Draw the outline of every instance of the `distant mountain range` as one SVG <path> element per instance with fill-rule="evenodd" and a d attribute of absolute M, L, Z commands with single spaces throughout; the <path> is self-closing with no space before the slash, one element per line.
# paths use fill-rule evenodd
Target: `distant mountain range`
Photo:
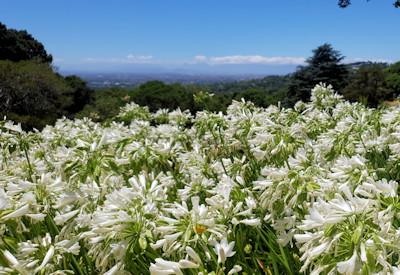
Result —
<path fill-rule="evenodd" d="M 265 72 L 257 74 L 258 73 L 247 73 L 249 74 L 230 72 L 231 73 L 223 72 L 206 73 L 202 72 L 195 72 L 188 70 L 187 72 L 181 71 L 170 72 L 166 71 L 152 72 L 101 72 L 75 71 L 72 70 L 68 71 L 61 71 L 61 75 L 77 75 L 86 81 L 89 86 L 93 88 L 116 87 L 126 88 L 129 87 L 133 87 L 152 80 L 159 80 L 168 83 L 195 84 L 205 84 L 224 83 L 261 79 L 267 76 L 275 75 L 288 75 L 288 73 L 278 72 L 280 73 L 269 73 Z M 374 62 L 366 61 L 348 63 L 347 66 L 351 69 L 357 69 L 364 65 L 372 64 Z M 387 65 L 385 62 L 381 64 Z M 294 71 L 294 66 L 291 70 Z"/>
<path fill-rule="evenodd" d="M 136 86 L 151 80 L 159 80 L 168 83 L 195 84 L 209 84 L 219 82 L 228 82 L 239 81 L 263 78 L 266 75 L 248 74 L 229 75 L 199 74 L 190 74 L 168 73 L 98 73 L 76 72 L 61 72 L 64 75 L 76 74 L 86 81 L 89 86 L 93 88 L 114 87 L 119 87 L 123 88 Z"/>

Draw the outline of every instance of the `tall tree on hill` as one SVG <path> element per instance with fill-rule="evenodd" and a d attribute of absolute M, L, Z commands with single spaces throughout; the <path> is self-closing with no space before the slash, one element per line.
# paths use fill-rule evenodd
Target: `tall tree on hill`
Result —
<path fill-rule="evenodd" d="M 331 84 L 335 89 L 340 91 L 346 86 L 349 74 L 347 67 L 343 64 L 340 64 L 344 57 L 339 51 L 333 49 L 333 47 L 329 44 L 324 44 L 313 50 L 313 56 L 306 60 L 307 66 L 300 66 L 296 72 L 295 72 L 289 85 L 287 103 L 291 106 L 300 100 L 305 101 L 309 100 L 312 88 L 317 84 L 321 82 Z"/>
<path fill-rule="evenodd" d="M 42 43 L 33 38 L 31 34 L 24 30 L 20 31 L 12 29 L 8 29 L 5 25 L 0 22 L 0 60 L 7 60 L 16 62 L 21 61 L 30 60 L 34 60 L 45 63 L 52 63 L 52 56 L 47 53 Z"/>

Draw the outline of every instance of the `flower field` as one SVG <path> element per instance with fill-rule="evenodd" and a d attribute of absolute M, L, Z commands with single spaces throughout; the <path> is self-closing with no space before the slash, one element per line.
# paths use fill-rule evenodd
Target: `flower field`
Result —
<path fill-rule="evenodd" d="M 400 200 L 398 184 L 400 177 L 400 107 L 373 109 L 345 101 L 329 87 L 319 85 L 312 92 L 311 103 L 297 103 L 293 110 L 277 107 L 259 108 L 248 102 L 233 102 L 226 114 L 202 111 L 193 116 L 189 112 L 160 110 L 154 114 L 133 103 L 126 105 L 112 122 L 101 124 L 87 120 L 59 120 L 55 126 L 48 126 L 40 132 L 23 132 L 18 125 L 4 121 L 0 123 L 0 274 L 300 274 L 400 274 Z"/>

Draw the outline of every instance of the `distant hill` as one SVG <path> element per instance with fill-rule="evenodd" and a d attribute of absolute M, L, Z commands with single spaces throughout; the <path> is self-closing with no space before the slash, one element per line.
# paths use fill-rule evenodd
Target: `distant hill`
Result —
<path fill-rule="evenodd" d="M 196 74 L 163 73 L 158 74 L 156 73 L 101 73 L 74 72 L 86 81 L 91 88 L 106 88 L 110 87 L 131 88 L 152 80 L 158 80 L 167 83 L 196 84 L 204 84 L 221 83 L 234 82 L 254 79 L 258 79 L 264 77 L 263 75 L 249 74 L 227 75 Z M 60 72 L 63 74 L 71 74 L 71 72 Z"/>
<path fill-rule="evenodd" d="M 261 78 L 246 80 L 235 81 L 229 82 L 224 82 L 214 83 L 207 86 L 212 91 L 216 93 L 222 92 L 223 93 L 239 93 L 245 91 L 249 89 L 254 89 L 269 93 L 279 90 L 283 88 L 286 88 L 288 84 L 290 79 L 290 75 L 281 76 L 279 75 L 272 75 Z"/>
<path fill-rule="evenodd" d="M 382 62 L 363 61 L 359 61 L 361 62 L 356 62 L 345 64 L 349 67 L 348 68 L 355 70 L 358 69 L 363 66 L 375 64 L 379 64 L 383 66 L 384 67 L 388 67 L 389 65 L 388 63 Z"/>

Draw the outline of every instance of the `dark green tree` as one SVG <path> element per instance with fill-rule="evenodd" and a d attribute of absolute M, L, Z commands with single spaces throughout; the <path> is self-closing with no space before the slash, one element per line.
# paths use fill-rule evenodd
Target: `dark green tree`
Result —
<path fill-rule="evenodd" d="M 82 110 L 83 109 L 85 105 L 89 103 L 91 98 L 94 91 L 87 86 L 85 81 L 78 77 L 79 76 L 71 75 L 73 76 L 69 76 L 65 77 L 65 80 L 68 85 L 73 89 L 72 95 L 72 99 L 73 103 L 71 105 L 68 109 L 68 112 L 73 114 L 78 112 Z"/>
<path fill-rule="evenodd" d="M 313 56 L 306 60 L 307 66 L 300 66 L 296 72 L 293 75 L 288 88 L 287 102 L 290 107 L 300 100 L 305 101 L 309 100 L 312 88 L 317 84 L 321 83 L 331 84 L 335 90 L 341 91 L 346 85 L 348 80 L 349 72 L 346 66 L 340 63 L 344 58 L 339 51 L 333 49 L 333 47 L 329 44 L 324 44 L 313 50 Z"/>
<path fill-rule="evenodd" d="M 385 68 L 383 64 L 374 63 L 362 66 L 355 72 L 350 81 L 348 86 L 343 90 L 343 94 L 346 99 L 353 101 L 358 101 L 363 103 L 369 106 L 376 107 L 380 103 L 385 100 L 389 100 L 393 98 L 393 91 L 387 86 L 386 81 L 386 75 L 384 69 Z"/>
<path fill-rule="evenodd" d="M 34 38 L 28 32 L 24 30 L 20 31 L 12 29 L 8 29 L 5 25 L 0 22 L 0 60 L 20 61 L 27 60 L 36 60 L 40 62 L 48 63 L 52 63 L 52 56 L 47 53 L 42 43 L 41 43 Z"/>
<path fill-rule="evenodd" d="M 68 115 L 67 111 L 73 103 L 72 96 L 73 90 L 65 81 L 62 77 L 52 71 L 51 67 L 46 64 L 32 61 L 23 61 L 19 62 L 5 61 L 0 61 L 0 115 L 5 116 L 9 119 L 22 123 L 25 129 L 37 128 L 39 129 L 54 122 L 57 118 L 64 115 Z"/>
<path fill-rule="evenodd" d="M 0 115 L 5 116 L 9 119 L 22 123 L 25 129 L 40 128 L 52 123 L 61 116 L 73 117 L 75 113 L 81 110 L 89 101 L 92 91 L 87 87 L 85 82 L 78 77 L 72 76 L 65 78 L 53 70 L 51 64 L 52 60 L 52 56 L 46 52 L 44 46 L 27 32 L 7 28 L 4 24 L 0 23 Z"/>
<path fill-rule="evenodd" d="M 386 75 L 386 83 L 388 87 L 392 90 L 395 96 L 399 96 L 400 94 L 400 62 L 399 62 L 392 64 L 392 65 L 385 69 Z"/>
<path fill-rule="evenodd" d="M 138 104 L 144 106 L 148 106 L 150 111 L 154 112 L 162 108 L 167 108 L 173 110 L 179 107 L 183 110 L 194 110 L 194 103 L 193 94 L 187 91 L 183 85 L 177 84 L 166 84 L 161 81 L 149 81 L 144 84 L 140 85 L 135 91 L 133 95 L 132 100 Z"/>
<path fill-rule="evenodd" d="M 79 118 L 85 117 L 89 117 L 95 121 L 105 121 L 114 117 L 120 112 L 120 108 L 131 101 L 131 96 L 129 95 L 133 92 L 123 88 L 111 87 L 113 88 L 106 88 L 97 90 L 92 93 L 89 104 L 85 105 L 82 111 L 75 115 Z"/>
<path fill-rule="evenodd" d="M 250 101 L 256 105 L 257 106 L 266 107 L 266 94 L 259 90 L 254 88 L 250 88 L 240 93 L 236 94 L 234 99 L 236 100 L 240 100 L 242 98 L 246 100 L 246 101 Z"/>

